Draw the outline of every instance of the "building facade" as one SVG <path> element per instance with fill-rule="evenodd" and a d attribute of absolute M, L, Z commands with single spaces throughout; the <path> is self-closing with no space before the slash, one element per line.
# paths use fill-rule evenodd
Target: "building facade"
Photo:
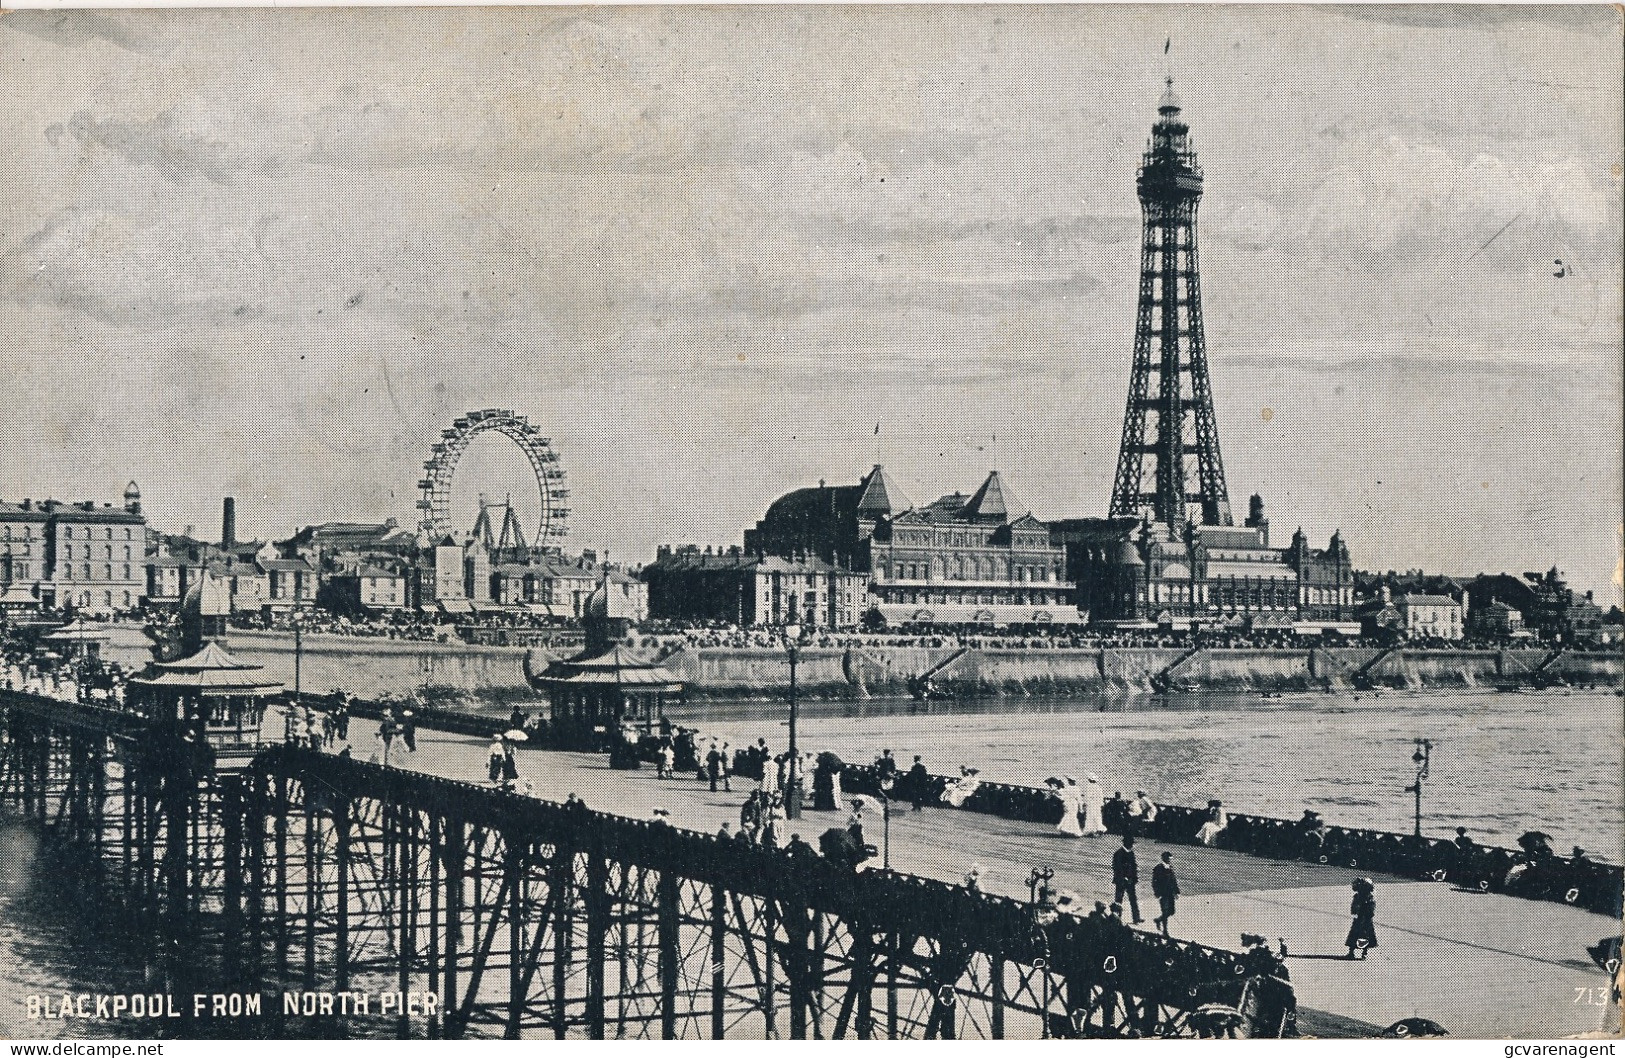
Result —
<path fill-rule="evenodd" d="M 1078 606 L 1094 624 L 1123 629 L 1186 629 L 1289 630 L 1310 635 L 1331 631 L 1353 636 L 1359 633 L 1351 559 L 1339 532 L 1333 534 L 1325 549 L 1312 549 L 1300 528 L 1287 548 L 1271 548 L 1262 499 L 1254 495 L 1247 523 L 1240 527 L 1187 523 L 1179 533 L 1163 523 L 1130 519 L 1074 519 L 1052 524 L 1052 539 L 1066 549 L 1069 574 L 1076 581 Z"/>
<path fill-rule="evenodd" d="M 751 555 L 738 548 L 716 553 L 690 545 L 680 548 L 660 547 L 656 561 L 642 571 L 648 587 L 647 611 L 651 619 L 693 623 L 711 623 L 745 627 L 797 624 L 815 628 L 840 629 L 856 627 L 866 611 L 868 574 L 843 568 L 818 557 L 785 558 L 772 555 Z"/>
<path fill-rule="evenodd" d="M 354 569 L 332 574 L 327 577 L 321 591 L 321 600 L 326 609 L 340 613 L 359 613 L 402 610 L 409 606 L 406 575 L 396 570 L 375 566 L 361 566 Z"/>
<path fill-rule="evenodd" d="M 951 493 L 924 507 L 904 511 L 877 523 L 870 547 L 870 592 L 876 612 L 889 624 L 987 624 L 1005 626 L 1077 622 L 1073 585 L 1066 576 L 1064 548 L 1052 542 L 1049 528 L 1014 502 L 997 471 L 990 473 L 973 495 Z"/>
<path fill-rule="evenodd" d="M 1465 626 L 1462 603 L 1450 597 L 1437 595 L 1405 594 L 1394 599 L 1393 604 L 1399 615 L 1403 634 L 1410 638 L 1428 638 L 1454 640 L 1463 638 Z"/>
<path fill-rule="evenodd" d="M 973 494 L 950 493 L 923 507 L 915 507 L 878 464 L 856 484 L 800 489 L 776 500 L 756 527 L 746 532 L 744 553 L 797 561 L 816 559 L 834 568 L 867 575 L 867 597 L 861 612 L 886 625 L 1018 625 L 1077 622 L 1072 586 L 1066 577 L 1064 549 L 1051 542 L 1049 528 L 1016 502 L 997 471 L 991 472 Z"/>
<path fill-rule="evenodd" d="M 45 551 L 48 517 L 31 499 L 16 504 L 0 502 L 0 597 L 10 605 L 24 608 L 42 605 L 47 581 Z"/>
<path fill-rule="evenodd" d="M 37 591 L 42 606 L 71 608 L 102 615 L 137 609 L 146 597 L 146 520 L 141 512 L 140 491 L 132 481 L 126 491 L 124 507 L 89 502 L 68 503 L 52 500 L 9 505 L 0 516 L 13 535 L 7 564 L 13 582 Z"/>

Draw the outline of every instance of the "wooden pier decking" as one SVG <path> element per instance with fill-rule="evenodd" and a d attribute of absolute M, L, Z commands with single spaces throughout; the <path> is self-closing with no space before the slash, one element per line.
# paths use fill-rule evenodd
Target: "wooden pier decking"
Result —
<path fill-rule="evenodd" d="M 1234 950 L 1243 931 L 1285 940 L 1306 1033 L 1366 1035 L 1405 1017 L 1420 1016 L 1439 1022 L 1455 1036 L 1549 1038 L 1620 1031 L 1620 1010 L 1607 1000 L 1609 980 L 1588 958 L 1586 947 L 1620 931 L 1619 921 L 1570 907 L 1370 873 L 1377 885 L 1379 947 L 1360 963 L 1343 959 L 1351 880 L 1365 872 L 1339 867 L 1266 859 L 1228 851 L 1142 840 L 1137 845 L 1144 930 L 1157 912 L 1148 880 L 1163 850 L 1171 850 L 1183 894 L 1172 927 L 1174 935 Z M 983 889 L 1026 899 L 1029 871 L 1039 864 L 1055 868 L 1054 884 L 1086 902 L 1111 899 L 1111 859 L 1118 837 L 1067 838 L 1050 827 L 933 806 L 915 814 L 903 803 L 891 815 L 890 851 L 892 868 L 957 883 L 973 862 L 980 864 Z M 735 826 L 750 780 L 736 780 L 734 792 L 713 792 L 691 777 L 659 781 L 652 767 L 634 772 L 610 770 L 603 755 L 521 750 L 517 761 L 535 796 L 561 801 L 573 791 L 595 809 L 646 819 L 657 805 L 668 810 L 674 826 L 714 833 L 725 822 Z M 390 764 L 456 779 L 484 781 L 488 742 L 420 728 L 417 753 L 405 753 L 397 741 Z M 826 828 L 845 825 L 848 812 L 810 812 L 788 829 L 814 844 Z M 353 752 L 364 759 L 377 747 L 370 721 L 352 720 Z M 882 819 L 865 819 L 866 840 L 882 846 Z"/>

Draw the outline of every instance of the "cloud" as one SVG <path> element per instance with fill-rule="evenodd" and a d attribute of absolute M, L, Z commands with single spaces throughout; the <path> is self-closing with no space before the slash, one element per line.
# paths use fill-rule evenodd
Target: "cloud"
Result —
<path fill-rule="evenodd" d="M 98 120 L 85 111 L 78 111 L 66 124 L 54 124 L 45 128 L 45 137 L 55 147 L 64 135 L 86 146 L 98 146 L 116 153 L 135 165 L 151 168 L 175 183 L 182 183 L 194 175 L 200 175 L 217 184 L 231 184 L 238 173 L 252 163 L 248 153 L 231 144 L 192 133 L 183 128 L 174 109 L 164 111 L 148 121 Z"/>
<path fill-rule="evenodd" d="M 1595 4 L 1483 5 L 1461 4 L 1364 4 L 1326 9 L 1348 18 L 1399 26 L 1456 30 L 1498 29 L 1503 26 L 1524 27 L 1547 27 L 1598 35 L 1617 34 L 1620 22 L 1616 9 Z"/>
<path fill-rule="evenodd" d="M 100 12 L 83 10 L 63 12 L 14 10 L 7 12 L 0 28 L 15 29 L 63 47 L 78 48 L 104 41 L 132 53 L 147 55 L 167 54 L 170 50 L 155 31 L 156 23 L 150 18 L 127 18 Z"/>

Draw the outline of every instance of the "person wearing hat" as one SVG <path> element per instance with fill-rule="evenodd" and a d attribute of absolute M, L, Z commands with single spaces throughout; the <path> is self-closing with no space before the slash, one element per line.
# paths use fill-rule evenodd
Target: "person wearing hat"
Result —
<path fill-rule="evenodd" d="M 494 784 L 499 783 L 502 778 L 503 764 L 505 755 L 504 748 L 500 735 L 494 735 L 489 748 L 488 771 L 488 780 Z"/>
<path fill-rule="evenodd" d="M 1221 801 L 1217 799 L 1210 799 L 1208 803 L 1206 820 L 1195 835 L 1198 842 L 1211 847 L 1216 845 L 1220 834 L 1226 829 L 1228 820 Z"/>
<path fill-rule="evenodd" d="M 410 708 L 402 711 L 399 729 L 401 738 L 408 752 L 416 753 L 415 735 L 416 731 L 416 721 L 414 712 Z"/>
<path fill-rule="evenodd" d="M 978 862 L 973 862 L 962 880 L 966 889 L 972 892 L 981 892 L 981 883 L 982 865 Z"/>
<path fill-rule="evenodd" d="M 1128 804 L 1127 813 L 1131 824 L 1139 833 L 1147 834 L 1151 825 L 1157 817 L 1158 811 L 1154 803 L 1150 801 L 1146 791 L 1142 789 L 1137 789 L 1135 798 Z"/>
<path fill-rule="evenodd" d="M 1113 858 L 1113 878 L 1115 890 L 1114 901 L 1120 904 L 1126 899 L 1128 905 L 1131 910 L 1133 924 L 1139 924 L 1143 922 L 1139 909 L 1137 895 L 1138 874 L 1137 859 L 1134 849 L 1135 838 L 1131 834 L 1122 836 L 1122 847 L 1115 851 Z"/>
<path fill-rule="evenodd" d="M 917 812 L 921 811 L 930 785 L 930 777 L 920 755 L 915 755 L 910 769 L 906 776 L 909 793 L 913 803 L 912 810 Z"/>
<path fill-rule="evenodd" d="M 1082 790 L 1083 820 L 1082 830 L 1085 836 L 1095 836 L 1105 833 L 1106 829 L 1103 818 L 1104 796 L 1097 776 L 1093 773 L 1088 773 Z"/>
<path fill-rule="evenodd" d="M 1374 917 L 1376 909 L 1374 894 L 1374 884 L 1370 878 L 1357 878 L 1351 884 L 1354 893 L 1350 908 L 1352 920 L 1345 942 L 1350 960 L 1364 960 L 1368 949 L 1378 947 L 1374 926 Z"/>
<path fill-rule="evenodd" d="M 1165 851 L 1161 854 L 1159 863 L 1152 869 L 1152 889 L 1159 902 L 1161 913 L 1152 920 L 1165 936 L 1169 936 L 1169 920 L 1175 915 L 1177 898 L 1180 892 L 1176 875 L 1171 863 L 1171 852 Z"/>
<path fill-rule="evenodd" d="M 1068 775 L 1059 780 L 1051 780 L 1047 783 L 1051 788 L 1051 794 L 1060 801 L 1062 808 L 1061 815 L 1057 825 L 1058 832 L 1069 837 L 1081 837 L 1083 833 L 1079 820 L 1082 807 L 1082 793 L 1075 780 Z"/>
<path fill-rule="evenodd" d="M 883 781 L 887 779 L 895 780 L 898 770 L 897 762 L 892 756 L 892 749 L 883 749 L 881 756 L 873 763 L 878 779 Z"/>

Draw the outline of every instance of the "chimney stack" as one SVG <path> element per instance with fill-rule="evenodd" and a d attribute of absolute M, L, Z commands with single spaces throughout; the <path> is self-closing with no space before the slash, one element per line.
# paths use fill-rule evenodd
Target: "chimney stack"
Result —
<path fill-rule="evenodd" d="M 235 533 L 235 501 L 233 497 L 228 496 L 223 499 L 221 546 L 228 549 L 236 544 Z"/>

